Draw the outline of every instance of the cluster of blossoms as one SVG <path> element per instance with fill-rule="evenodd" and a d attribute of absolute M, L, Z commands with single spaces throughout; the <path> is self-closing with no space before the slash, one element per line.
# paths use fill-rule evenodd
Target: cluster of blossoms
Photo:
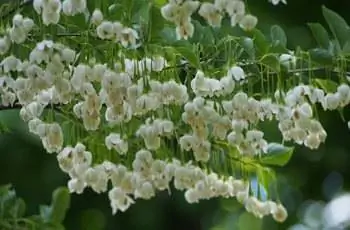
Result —
<path fill-rule="evenodd" d="M 27 38 L 30 32 L 34 27 L 34 21 L 28 17 L 24 17 L 20 14 L 17 14 L 13 17 L 12 22 L 12 27 L 6 29 L 4 37 L 0 37 L 0 55 L 3 55 L 7 53 L 10 49 L 12 43 L 16 44 L 20 44 L 24 42 Z M 16 64 L 14 62 L 12 66 Z"/>
<path fill-rule="evenodd" d="M 161 12 L 163 17 L 167 20 L 174 23 L 176 26 L 176 34 L 178 39 L 187 39 L 193 36 L 194 30 L 194 26 L 191 20 L 192 15 L 198 10 L 198 14 L 205 19 L 210 26 L 215 27 L 220 27 L 222 23 L 222 19 L 224 18 L 226 14 L 230 17 L 232 26 L 236 26 L 238 24 L 242 29 L 247 30 L 252 30 L 256 25 L 258 21 L 256 17 L 250 14 L 246 13 L 245 5 L 244 1 L 240 0 L 215 0 L 214 3 L 188 0 L 169 0 L 168 4 L 162 7 Z"/>
<path fill-rule="evenodd" d="M 125 58 L 123 52 L 119 52 L 118 61 L 114 66 L 87 60 L 81 61 L 76 51 L 63 44 L 49 40 L 43 40 L 35 45 L 29 55 L 28 59 L 22 60 L 11 54 L 1 59 L 0 67 L 0 85 L 1 105 L 12 106 L 17 103 L 21 106 L 20 115 L 24 121 L 28 122 L 29 130 L 40 137 L 44 147 L 48 153 L 58 153 L 57 158 L 61 169 L 71 177 L 68 186 L 71 192 L 82 193 L 87 186 L 98 193 L 107 192 L 114 213 L 125 210 L 138 199 L 151 199 L 158 191 L 169 190 L 172 180 L 176 189 L 184 191 L 186 200 L 190 203 L 215 197 L 235 198 L 245 206 L 246 210 L 261 218 L 270 214 L 278 221 L 284 221 L 288 214 L 283 206 L 272 201 L 260 201 L 255 197 L 250 195 L 250 187 L 246 180 L 231 177 L 222 177 L 215 173 L 196 166 L 198 162 L 205 163 L 211 159 L 214 145 L 218 142 L 222 141 L 236 148 L 242 156 L 255 158 L 267 153 L 269 143 L 264 138 L 264 132 L 257 129 L 257 124 L 262 121 L 275 119 L 285 141 L 292 141 L 315 150 L 326 139 L 326 133 L 319 121 L 314 118 L 313 105 L 319 102 L 326 111 L 341 108 L 350 103 L 350 87 L 346 84 L 340 85 L 335 93 L 326 93 L 322 90 L 310 85 L 299 85 L 286 92 L 276 91 L 274 98 L 257 99 L 236 88 L 246 82 L 248 76 L 239 64 L 231 66 L 222 78 L 210 77 L 200 70 L 184 84 L 169 78 L 163 78 L 169 65 L 167 60 L 160 55 L 146 57 L 140 60 Z M 165 19 L 175 23 L 178 37 L 187 39 L 193 35 L 194 27 L 191 21 L 192 14 L 196 11 L 212 26 L 220 26 L 225 13 L 230 16 L 232 25 L 238 24 L 244 29 L 252 29 L 258 23 L 255 17 L 246 13 L 243 0 L 217 0 L 213 3 L 187 0 L 172 0 L 160 10 Z M 43 109 L 57 105 L 70 109 L 87 131 L 95 131 L 108 127 L 111 131 L 103 137 L 105 150 L 118 153 L 120 157 L 136 155 L 130 166 L 104 159 L 103 163 L 97 164 L 94 157 L 96 153 L 90 152 L 84 144 L 78 143 L 73 147 L 65 143 L 63 131 L 60 124 L 53 118 L 43 119 Z M 99 39 L 113 41 L 125 48 L 136 48 L 139 36 L 136 30 L 126 27 L 119 22 L 105 20 L 100 9 L 95 9 L 89 19 Z M 57 24 L 60 19 L 61 11 L 68 16 L 86 12 L 87 8 L 85 0 L 36 0 L 32 3 L 37 13 L 42 15 L 44 25 Z M 12 26 L 0 40 L 0 56 L 8 53 L 12 44 L 23 43 L 35 25 L 32 20 L 17 14 L 13 19 Z M 182 151 L 193 152 L 194 162 L 181 162 L 173 156 L 168 159 L 155 159 L 152 152 L 162 151 L 165 144 L 164 139 L 176 141 Z M 289 68 L 295 67 L 293 54 L 280 55 L 281 64 Z M 131 153 L 135 149 L 135 142 L 138 150 L 135 155 Z M 157 81 L 154 76 L 160 76 Z M 138 124 L 136 128 L 131 124 Z"/>
<path fill-rule="evenodd" d="M 98 37 L 103 40 L 109 40 L 115 42 L 119 42 L 121 43 L 123 47 L 128 48 L 126 47 L 136 48 L 137 46 L 137 41 L 139 38 L 139 36 L 136 30 L 129 27 L 126 27 L 118 21 L 114 21 L 114 22 L 106 20 L 103 20 L 103 15 L 98 13 L 100 13 L 99 9 L 98 11 L 94 11 L 93 16 L 92 14 L 91 22 L 97 26 L 96 30 L 97 34 Z"/>
<path fill-rule="evenodd" d="M 117 164 L 107 161 L 92 167 L 92 154 L 87 150 L 83 144 L 79 143 L 74 147 L 65 147 L 57 156 L 60 168 L 65 172 L 69 174 L 71 178 L 68 184 L 70 191 L 78 193 L 82 193 L 86 187 L 92 188 L 96 193 L 107 192 L 109 182 L 112 184 L 112 188 L 108 191 L 108 195 L 112 206 L 113 213 L 127 210 L 134 203 L 136 199 L 149 199 L 155 196 L 157 191 L 170 190 L 170 182 L 173 181 L 175 188 L 179 190 L 185 190 L 185 198 L 190 203 L 196 203 L 203 199 L 210 199 L 216 197 L 237 197 L 238 201 L 245 205 L 247 210 L 260 218 L 267 215 L 272 215 L 275 220 L 281 222 L 285 220 L 287 216 L 286 210 L 283 206 L 272 201 L 260 201 L 256 198 L 249 195 L 249 183 L 232 177 L 223 179 L 213 172 L 209 173 L 197 166 L 190 163 L 184 164 L 175 159 L 168 161 L 154 159 L 150 151 L 143 149 L 136 152 L 135 158 L 132 164 L 132 170 L 130 170 L 122 164 Z"/>
<path fill-rule="evenodd" d="M 45 25 L 56 24 L 60 21 L 61 11 L 66 15 L 69 16 L 73 16 L 77 14 L 85 12 L 87 8 L 86 0 L 64 0 L 62 3 L 61 0 L 34 0 L 33 5 L 34 9 L 37 13 L 42 15 L 42 20 Z"/>

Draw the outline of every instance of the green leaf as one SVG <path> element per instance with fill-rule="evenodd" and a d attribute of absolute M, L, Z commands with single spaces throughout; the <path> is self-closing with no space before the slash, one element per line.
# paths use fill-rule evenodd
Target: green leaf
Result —
<path fill-rule="evenodd" d="M 81 216 L 81 220 L 80 229 L 89 230 L 101 230 L 105 229 L 106 225 L 106 219 L 104 215 L 100 210 L 94 209 L 90 209 L 82 212 Z"/>
<path fill-rule="evenodd" d="M 338 85 L 336 82 L 329 79 L 312 79 L 313 84 L 317 85 L 319 87 L 325 91 L 325 92 L 330 93 L 335 93 L 337 91 Z"/>
<path fill-rule="evenodd" d="M 60 223 L 64 220 L 65 216 L 66 213 L 69 208 L 70 204 L 70 195 L 69 190 L 65 187 L 59 187 L 61 188 L 57 188 L 53 193 L 53 198 L 51 208 L 52 206 L 52 212 L 51 221 L 55 222 Z"/>
<path fill-rule="evenodd" d="M 256 49 L 258 52 L 260 56 L 261 56 L 267 53 L 270 45 L 265 36 L 260 30 L 254 29 L 248 33 L 250 33 L 252 35 Z"/>
<path fill-rule="evenodd" d="M 270 143 L 266 154 L 260 157 L 259 162 L 262 164 L 267 165 L 282 166 L 286 165 L 289 161 L 293 153 L 294 148 L 292 147 L 287 147 L 283 145 L 276 143 Z"/>
<path fill-rule="evenodd" d="M 13 205 L 13 206 L 10 207 L 10 211 L 9 211 L 11 216 L 14 218 L 18 218 L 22 217 L 25 213 L 26 205 L 23 199 L 21 198 L 17 198 Z"/>
<path fill-rule="evenodd" d="M 70 195 L 68 189 L 64 187 L 60 187 L 54 190 L 52 197 L 52 202 L 51 206 L 45 205 L 41 205 L 40 208 L 40 216 L 46 224 L 47 223 L 60 223 L 64 220 L 65 216 L 70 204 Z"/>
<path fill-rule="evenodd" d="M 41 205 L 39 208 L 39 210 L 40 216 L 43 221 L 43 222 L 47 223 L 51 221 L 52 211 L 52 207 L 51 207 L 47 205 Z"/>
<path fill-rule="evenodd" d="M 327 65 L 328 66 L 333 64 L 334 60 L 334 55 L 329 51 L 325 49 L 320 48 L 316 48 L 309 51 L 311 59 L 316 62 L 323 65 Z"/>
<path fill-rule="evenodd" d="M 276 182 L 276 176 L 275 172 L 271 169 L 267 167 L 264 167 L 260 166 L 259 168 L 258 166 L 257 173 L 258 183 L 264 188 L 267 194 L 266 194 L 268 197 L 269 193 L 271 184 Z M 259 195 L 261 195 L 260 193 Z"/>
<path fill-rule="evenodd" d="M 280 69 L 280 64 L 279 60 L 277 56 L 272 54 L 268 54 L 268 55 L 263 56 L 260 60 L 261 63 L 275 71 L 279 71 Z"/>
<path fill-rule="evenodd" d="M 338 42 L 341 47 L 343 47 L 350 36 L 350 29 L 347 23 L 346 22 L 340 15 L 322 5 L 322 9 L 323 15 L 326 21 L 329 26 L 332 33 Z"/>
<path fill-rule="evenodd" d="M 281 44 L 284 47 L 288 46 L 287 45 L 287 37 L 284 31 L 281 27 L 277 25 L 273 25 L 270 30 L 270 34 L 271 38 L 275 45 Z"/>
<path fill-rule="evenodd" d="M 150 20 L 150 10 L 152 5 L 151 3 L 147 1 L 148 2 L 143 2 L 142 4 L 138 4 L 137 7 L 138 9 L 136 13 L 132 15 L 134 16 L 132 18 L 132 23 L 144 25 L 144 24 L 148 24 Z"/>
<path fill-rule="evenodd" d="M 328 49 L 330 41 L 328 34 L 328 33 L 324 27 L 320 24 L 318 23 L 308 23 L 308 25 L 315 39 L 319 46 L 320 46 L 325 49 Z"/>
<path fill-rule="evenodd" d="M 193 47 L 190 43 L 186 41 L 187 42 L 181 41 L 179 41 L 174 44 L 173 43 L 173 47 L 177 52 L 179 54 L 183 57 L 192 65 L 197 68 L 200 68 L 200 63 L 198 55 L 193 51 Z"/>
<path fill-rule="evenodd" d="M 5 217 L 13 217 L 13 211 L 11 210 L 13 206 L 15 206 L 17 200 L 16 197 L 16 193 L 14 190 L 10 189 L 1 196 L 0 203 L 0 216 Z"/>
<path fill-rule="evenodd" d="M 167 4 L 167 0 L 155 0 L 155 4 L 159 7 L 161 7 Z"/>
<path fill-rule="evenodd" d="M 8 184 L 0 186 L 0 198 L 2 198 L 2 197 L 7 195 L 10 190 L 12 186 L 11 184 Z"/>
<path fill-rule="evenodd" d="M 348 41 L 344 44 L 342 51 L 342 54 L 346 55 L 350 55 L 350 40 Z"/>

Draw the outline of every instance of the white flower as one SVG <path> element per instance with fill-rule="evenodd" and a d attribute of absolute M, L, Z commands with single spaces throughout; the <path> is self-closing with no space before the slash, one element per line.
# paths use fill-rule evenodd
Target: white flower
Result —
<path fill-rule="evenodd" d="M 49 153 L 58 152 L 62 149 L 63 143 L 63 133 L 61 128 L 59 124 L 57 123 L 52 123 L 47 126 L 47 131 L 46 135 L 42 138 L 42 142 L 44 147 L 47 151 Z"/>
<path fill-rule="evenodd" d="M 279 222 L 283 222 L 287 219 L 288 215 L 287 211 L 283 205 L 281 204 L 277 204 L 275 208 L 271 211 L 274 220 Z"/>
<path fill-rule="evenodd" d="M 182 24 L 177 26 L 176 29 L 176 35 L 178 40 L 184 39 L 187 40 L 187 39 L 192 37 L 194 32 L 194 26 L 190 21 L 186 21 Z"/>
<path fill-rule="evenodd" d="M 237 81 L 244 80 L 246 76 L 243 69 L 241 67 L 237 66 L 235 66 L 231 67 L 228 71 L 227 76 L 229 76 L 233 79 Z"/>
<path fill-rule="evenodd" d="M 130 206 L 130 205 L 134 203 L 134 201 L 119 187 L 113 187 L 108 193 L 112 209 L 112 213 L 115 214 L 116 214 L 118 210 L 122 211 L 123 212 L 127 210 Z"/>
<path fill-rule="evenodd" d="M 113 147 L 119 154 L 123 155 L 127 153 L 128 149 L 128 144 L 125 140 L 121 139 L 121 138 L 120 134 L 114 133 L 110 133 L 105 139 L 105 144 L 110 151 Z"/>
<path fill-rule="evenodd" d="M 41 13 L 43 6 L 43 0 L 34 0 L 33 2 L 33 6 L 34 10 L 38 13 L 36 14 L 41 14 Z"/>
<path fill-rule="evenodd" d="M 73 16 L 80 13 L 84 13 L 84 10 L 85 12 L 87 6 L 86 1 L 87 0 L 64 0 L 62 4 L 63 12 L 65 14 L 71 16 Z"/>
<path fill-rule="evenodd" d="M 73 60 L 74 62 L 76 56 L 76 52 L 72 49 L 68 48 L 64 48 L 61 52 L 61 57 L 63 62 L 64 61 L 67 63 L 73 63 Z"/>
<path fill-rule="evenodd" d="M 11 28 L 9 31 L 9 36 L 12 42 L 17 43 L 15 44 L 20 44 L 24 42 L 26 38 L 27 35 L 24 29 L 25 28 L 19 27 L 15 28 Z"/>
<path fill-rule="evenodd" d="M 227 1 L 227 4 L 225 8 L 226 12 L 228 13 L 231 18 L 231 26 L 235 26 L 241 21 L 245 14 L 245 5 L 243 1 L 239 0 L 236 0 L 232 1 Z"/>
<path fill-rule="evenodd" d="M 150 199 L 155 196 L 155 192 L 154 188 L 150 182 L 146 181 L 145 181 L 135 190 L 135 194 L 134 194 L 136 199 L 139 198 L 146 199 Z"/>
<path fill-rule="evenodd" d="M 83 193 L 84 190 L 86 185 L 81 179 L 75 178 L 73 178 L 68 181 L 68 188 L 71 193 L 75 193 L 79 194 Z"/>
<path fill-rule="evenodd" d="M 185 198 L 187 202 L 191 204 L 194 203 L 198 203 L 199 201 L 199 197 L 198 192 L 194 189 L 188 189 L 190 190 L 186 190 L 185 194 Z"/>
<path fill-rule="evenodd" d="M 72 155 L 74 148 L 73 148 L 69 146 L 67 147 L 65 147 L 58 155 L 57 153 L 57 158 L 59 165 L 59 166 L 63 172 L 69 173 L 72 169 L 73 170 L 74 165 L 73 162 L 73 155 Z"/>
<path fill-rule="evenodd" d="M 43 22 L 46 25 L 53 24 L 57 24 L 59 21 L 60 17 L 60 13 L 62 6 L 61 1 L 59 0 L 48 0 L 43 6 L 42 16 Z"/>
<path fill-rule="evenodd" d="M 122 46 L 126 48 L 130 46 L 132 48 L 136 48 L 136 42 L 138 38 L 139 40 L 139 36 L 137 32 L 137 31 L 131 28 L 124 28 L 121 32 L 121 42 Z"/>
<path fill-rule="evenodd" d="M 9 50 L 11 46 L 11 41 L 8 36 L 3 36 L 5 37 L 1 37 L 0 40 L 0 55 L 2 55 L 9 51 Z"/>
<path fill-rule="evenodd" d="M 209 141 L 205 141 L 201 143 L 194 148 L 193 149 L 194 156 L 196 161 L 208 162 L 207 161 L 209 160 L 210 156 L 211 145 Z"/>
<path fill-rule="evenodd" d="M 198 12 L 202 17 L 206 19 L 209 25 L 215 27 L 219 27 L 221 26 L 222 16 L 220 11 L 214 4 L 205 2 L 206 3 L 202 3 L 200 8 Z"/>
<path fill-rule="evenodd" d="M 112 22 L 108 21 L 103 21 L 96 29 L 97 34 L 99 38 L 103 39 L 107 39 L 110 40 L 114 38 L 115 38 L 115 28 Z"/>
<path fill-rule="evenodd" d="M 103 15 L 100 9 L 95 9 L 93 12 L 92 16 L 91 17 L 91 23 L 97 26 L 101 24 L 103 20 Z"/>
<path fill-rule="evenodd" d="M 340 101 L 340 94 L 338 93 L 328 93 L 325 97 L 322 104 L 324 109 L 327 110 L 334 110 L 338 108 Z"/>
<path fill-rule="evenodd" d="M 284 66 L 288 69 L 292 69 L 296 67 L 296 57 L 294 55 L 290 54 L 281 54 L 279 58 L 279 60 L 280 64 Z"/>
<path fill-rule="evenodd" d="M 243 30 L 248 31 L 249 31 L 255 28 L 258 22 L 258 21 L 257 17 L 254 16 L 250 14 L 246 14 L 239 22 L 239 25 Z"/>
<path fill-rule="evenodd" d="M 306 138 L 304 142 L 304 145 L 309 148 L 312 149 L 317 149 L 319 146 L 321 142 L 321 141 L 318 136 L 317 134 L 309 134 Z"/>
<path fill-rule="evenodd" d="M 26 33 L 29 33 L 32 29 L 34 26 L 35 25 L 33 20 L 29 18 L 24 18 L 23 21 L 22 26 L 23 24 L 23 28 Z"/>
<path fill-rule="evenodd" d="M 280 3 L 281 1 L 283 4 L 287 4 L 286 0 L 269 0 L 269 2 L 270 2 L 274 5 L 276 5 Z"/>

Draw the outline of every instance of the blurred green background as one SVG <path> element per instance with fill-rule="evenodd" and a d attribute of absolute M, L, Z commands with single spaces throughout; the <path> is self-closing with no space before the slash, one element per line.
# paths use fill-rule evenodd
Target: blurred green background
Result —
<path fill-rule="evenodd" d="M 285 224 L 277 224 L 269 217 L 260 220 L 244 212 L 244 209 L 233 200 L 220 199 L 202 202 L 194 205 L 187 204 L 182 193 L 173 191 L 171 196 L 166 193 L 158 194 L 157 198 L 147 201 L 139 201 L 126 212 L 112 217 L 107 194 L 98 195 L 87 189 L 83 195 L 72 195 L 72 203 L 64 223 L 67 229 L 78 230 L 118 229 L 129 230 L 137 229 L 174 230 L 224 229 L 255 230 L 264 229 L 268 230 L 285 229 L 299 221 L 299 206 L 308 200 L 329 200 L 337 191 L 349 189 L 350 181 L 346 180 L 350 175 L 349 159 L 350 141 L 350 133 L 345 122 L 341 120 L 337 112 L 320 113 L 321 120 L 328 134 L 327 142 L 317 151 L 311 151 L 298 146 L 290 163 L 284 168 L 278 170 L 280 176 L 279 189 L 281 199 L 288 209 L 290 216 Z M 0 121 L 9 126 L 9 132 L 0 135 L 0 184 L 12 183 L 17 192 L 18 196 L 23 197 L 27 204 L 29 214 L 38 213 L 38 204 L 50 204 L 52 190 L 59 186 L 66 185 L 67 176 L 59 170 L 55 156 L 46 154 L 37 138 L 29 134 L 25 124 L 18 118 L 18 110 L 0 111 Z M 306 22 L 320 22 L 325 25 L 320 6 L 324 5 L 337 12 L 350 22 L 350 0 L 289 0 L 287 5 L 272 6 L 265 0 L 248 0 L 249 10 L 259 18 L 259 28 L 264 32 L 268 32 L 271 25 L 278 24 L 286 31 L 289 40 L 288 45 L 291 49 L 297 46 L 307 49 L 315 46 L 314 42 L 309 31 L 306 26 Z M 268 138 L 274 138 L 278 133 L 278 129 L 268 132 Z M 345 119 L 350 119 L 350 113 L 346 107 L 344 113 Z M 99 220 L 100 226 L 93 226 L 93 219 Z M 272 124 L 266 124 L 265 128 L 277 126 Z"/>

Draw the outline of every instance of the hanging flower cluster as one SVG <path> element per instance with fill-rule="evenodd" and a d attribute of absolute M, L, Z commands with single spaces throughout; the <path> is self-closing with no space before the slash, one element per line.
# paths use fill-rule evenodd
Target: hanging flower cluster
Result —
<path fill-rule="evenodd" d="M 98 48 L 94 47 L 93 58 L 89 50 L 70 48 L 70 40 L 50 38 L 46 37 L 32 45 L 30 37 L 32 30 L 37 26 L 32 19 L 16 14 L 11 25 L 0 38 L 0 93 L 2 106 L 20 105 L 20 117 L 28 123 L 29 131 L 39 137 L 47 153 L 56 153 L 60 168 L 71 177 L 67 185 L 71 192 L 82 193 L 87 186 L 99 193 L 107 192 L 113 212 L 125 211 L 138 199 L 151 199 L 159 191 L 170 190 L 171 184 L 177 189 L 183 191 L 188 202 L 193 203 L 216 197 L 235 198 L 250 212 L 260 218 L 271 214 L 275 220 L 281 222 L 287 218 L 287 211 L 281 203 L 253 196 L 248 178 L 216 172 L 211 166 L 212 161 L 218 158 L 218 148 L 224 155 L 223 167 L 229 161 L 232 154 L 240 159 L 254 161 L 268 155 L 271 144 L 259 124 L 266 120 L 276 120 L 283 139 L 315 150 L 325 141 L 327 134 L 315 114 L 315 106 L 319 106 L 325 110 L 341 109 L 350 103 L 350 87 L 346 82 L 339 85 L 335 92 L 327 92 L 310 84 L 299 83 L 285 89 L 273 88 L 274 95 L 263 95 L 258 97 L 244 88 L 250 80 L 245 63 L 235 62 L 226 66 L 219 77 L 203 68 L 188 68 L 188 62 L 179 63 L 186 73 L 186 79 L 182 79 L 177 68 L 178 60 L 170 60 L 164 52 L 148 53 L 148 49 L 169 50 L 166 46 L 156 46 L 152 43 L 142 44 L 144 31 L 138 27 L 126 26 L 128 21 L 107 20 L 100 9 L 96 7 L 89 18 L 89 30 L 83 36 L 87 40 L 91 37 L 106 45 L 101 51 L 103 58 L 112 60 L 103 61 L 98 58 Z M 161 10 L 162 17 L 175 24 L 178 39 L 189 39 L 195 32 L 191 17 L 196 11 L 213 27 L 221 27 L 224 16 L 229 15 L 232 27 L 237 24 L 245 30 L 252 30 L 257 25 L 257 18 L 246 12 L 245 3 L 240 0 L 216 0 L 212 3 L 187 0 L 170 0 Z M 68 17 L 88 12 L 87 3 L 83 0 L 34 0 L 33 6 L 45 26 L 60 23 L 62 13 Z M 86 135 L 71 143 L 66 140 L 68 135 L 65 131 L 61 117 L 56 117 L 56 111 L 66 119 L 81 126 L 80 132 Z M 280 65 L 291 71 L 296 68 L 297 57 L 291 52 L 276 57 Z M 11 48 L 27 42 L 30 49 L 26 57 L 20 58 Z M 108 56 L 117 47 L 119 53 Z M 47 117 L 45 108 L 52 111 Z M 142 59 L 135 54 L 141 52 Z"/>
<path fill-rule="evenodd" d="M 222 23 L 222 19 L 224 18 L 226 14 L 230 17 L 232 27 L 238 24 L 242 29 L 247 30 L 252 30 L 257 25 L 258 21 L 256 17 L 250 14 L 246 14 L 246 9 L 244 1 L 240 0 L 215 0 L 214 3 L 206 2 L 202 3 L 198 1 L 186 0 L 169 0 L 169 3 L 161 8 L 161 12 L 163 17 L 167 20 L 176 24 L 176 34 L 178 39 L 187 39 L 193 36 L 194 30 L 194 26 L 191 20 L 191 16 L 198 10 L 198 14 L 205 19 L 210 26 L 215 27 L 220 27 Z"/>

